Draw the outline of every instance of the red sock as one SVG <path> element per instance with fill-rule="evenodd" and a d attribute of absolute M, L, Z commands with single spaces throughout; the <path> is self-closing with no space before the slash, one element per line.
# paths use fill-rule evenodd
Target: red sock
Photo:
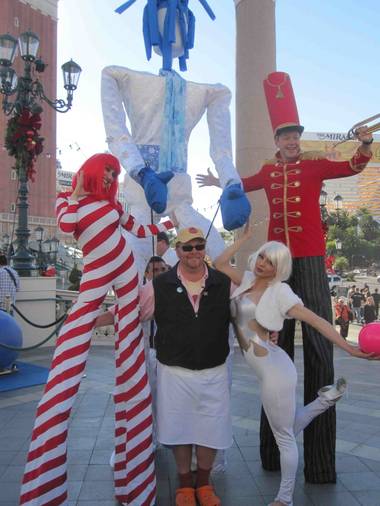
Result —
<path fill-rule="evenodd" d="M 201 486 L 209 485 L 209 480 L 211 469 L 202 469 L 198 467 L 197 469 L 196 478 L 196 488 L 203 487 Z"/>
<path fill-rule="evenodd" d="M 182 473 L 178 473 L 179 481 L 180 488 L 186 488 L 190 487 L 192 488 L 194 487 L 193 480 L 193 476 L 190 470 L 189 472 L 181 474 Z"/>

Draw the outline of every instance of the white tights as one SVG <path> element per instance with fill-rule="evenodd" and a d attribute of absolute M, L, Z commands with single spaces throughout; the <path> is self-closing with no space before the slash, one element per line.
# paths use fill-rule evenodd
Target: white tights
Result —
<path fill-rule="evenodd" d="M 295 367 L 287 354 L 280 347 L 273 345 L 264 346 L 268 352 L 266 356 L 256 356 L 253 342 L 244 354 L 247 361 L 259 378 L 261 385 L 261 400 L 280 452 L 281 476 L 281 484 L 275 500 L 290 506 L 294 505 L 292 501 L 298 464 L 298 452 L 296 437 L 314 418 L 330 407 L 331 403 L 318 397 L 312 402 L 305 406 L 296 408 L 296 391 L 297 375 Z"/>

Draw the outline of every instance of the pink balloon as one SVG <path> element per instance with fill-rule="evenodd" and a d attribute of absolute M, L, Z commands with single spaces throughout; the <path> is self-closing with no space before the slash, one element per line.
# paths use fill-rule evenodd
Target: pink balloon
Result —
<path fill-rule="evenodd" d="M 359 345 L 361 350 L 366 353 L 375 353 L 376 355 L 380 355 L 380 322 L 372 322 L 372 323 L 365 325 L 361 330 L 359 334 Z"/>

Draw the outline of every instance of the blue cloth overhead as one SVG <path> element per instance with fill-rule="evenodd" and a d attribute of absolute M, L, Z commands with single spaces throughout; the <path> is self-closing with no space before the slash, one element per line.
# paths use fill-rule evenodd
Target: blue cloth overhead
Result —
<path fill-rule="evenodd" d="M 150 60 L 153 46 L 158 46 L 163 56 L 163 70 L 172 70 L 172 44 L 176 42 L 175 35 L 176 20 L 178 15 L 179 28 L 184 48 L 184 52 L 179 58 L 179 66 L 181 71 L 187 70 L 186 60 L 189 58 L 189 50 L 194 47 L 195 24 L 195 18 L 192 12 L 188 7 L 189 0 L 147 0 L 143 15 L 143 33 L 147 59 Z M 167 8 L 164 24 L 164 30 L 163 37 L 160 36 L 158 21 L 158 10 L 161 8 Z M 129 0 L 117 8 L 115 12 L 121 14 L 133 4 L 137 0 Z M 211 19 L 215 20 L 215 16 L 206 0 L 199 0 Z"/>

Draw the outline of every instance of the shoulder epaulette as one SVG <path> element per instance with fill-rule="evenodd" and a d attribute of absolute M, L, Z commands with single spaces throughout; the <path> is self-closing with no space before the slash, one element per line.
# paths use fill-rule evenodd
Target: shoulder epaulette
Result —
<path fill-rule="evenodd" d="M 264 161 L 262 165 L 273 165 L 277 163 L 278 161 L 278 159 L 277 158 L 274 158 L 265 160 Z"/>
<path fill-rule="evenodd" d="M 321 151 L 306 151 L 300 153 L 299 158 L 301 160 L 315 160 L 326 159 L 327 157 L 325 152 Z M 280 160 L 275 157 L 275 158 L 265 160 L 262 165 L 275 165 Z"/>

